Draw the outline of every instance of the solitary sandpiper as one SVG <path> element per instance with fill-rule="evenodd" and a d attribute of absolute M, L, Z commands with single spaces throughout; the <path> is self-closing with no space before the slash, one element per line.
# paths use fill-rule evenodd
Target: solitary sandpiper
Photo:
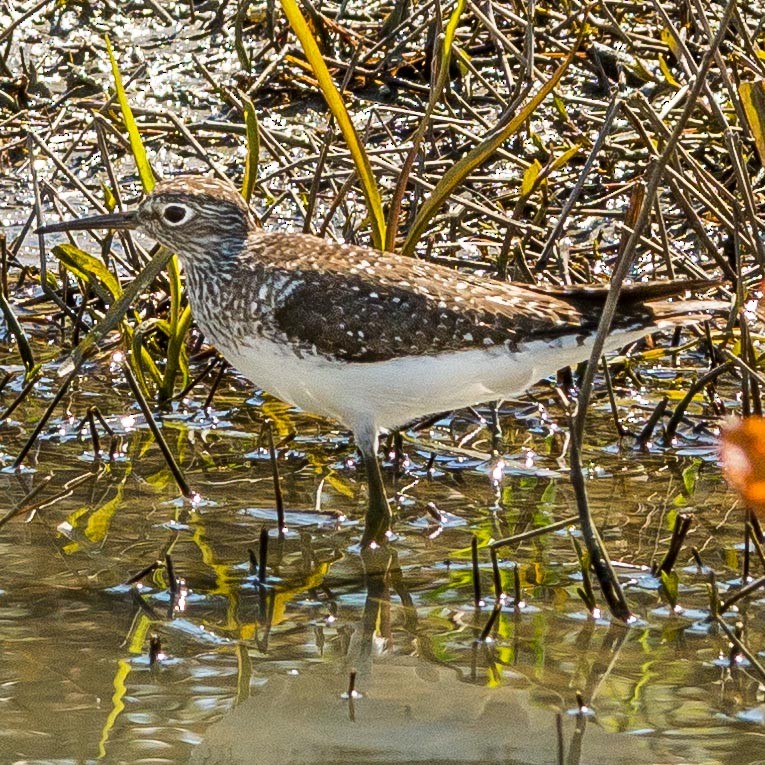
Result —
<path fill-rule="evenodd" d="M 43 233 L 93 228 L 140 228 L 179 256 L 186 274 L 188 294 L 197 325 L 225 358 L 259 387 L 302 409 L 333 418 L 351 429 L 363 459 L 369 485 L 369 502 L 362 545 L 383 542 L 390 527 L 390 511 L 377 458 L 379 432 L 401 427 L 416 418 L 518 395 L 536 381 L 587 358 L 607 287 L 550 288 L 492 281 L 423 261 L 363 247 L 334 243 L 304 234 L 267 232 L 258 227 L 243 198 L 229 182 L 198 176 L 183 176 L 159 183 L 136 210 L 69 221 L 41 227 Z M 646 329 L 688 322 L 690 313 L 703 313 L 705 304 L 695 301 L 670 303 L 660 298 L 709 286 L 709 282 L 645 282 L 625 287 L 607 350 L 612 350 L 646 334 Z"/>

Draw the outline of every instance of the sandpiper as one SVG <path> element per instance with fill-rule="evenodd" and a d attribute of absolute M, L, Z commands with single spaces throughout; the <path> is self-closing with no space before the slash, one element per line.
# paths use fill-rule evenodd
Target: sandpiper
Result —
<path fill-rule="evenodd" d="M 417 418 L 518 395 L 536 381 L 587 358 L 607 287 L 550 288 L 493 281 L 426 262 L 364 247 L 339 244 L 304 234 L 267 232 L 258 227 L 245 201 L 231 183 L 201 176 L 182 176 L 159 183 L 135 210 L 68 221 L 42 227 L 42 233 L 94 228 L 139 228 L 178 255 L 186 275 L 187 290 L 197 325 L 227 360 L 257 386 L 298 407 L 337 420 L 352 431 L 368 477 L 369 500 L 362 546 L 385 541 L 391 517 L 377 456 L 379 432 L 398 428 Z M 625 288 L 606 350 L 613 350 L 646 334 L 647 329 L 698 320 L 707 305 L 698 301 L 668 302 L 660 298 L 710 286 L 707 281 L 636 283 Z"/>

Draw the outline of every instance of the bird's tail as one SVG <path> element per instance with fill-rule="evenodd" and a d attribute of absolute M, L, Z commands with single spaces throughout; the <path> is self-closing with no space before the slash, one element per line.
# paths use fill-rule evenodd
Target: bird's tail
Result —
<path fill-rule="evenodd" d="M 643 307 L 649 314 L 654 325 L 659 328 L 698 323 L 709 320 L 713 315 L 720 315 L 729 313 L 731 309 L 731 304 L 725 301 L 713 300 L 688 300 L 670 301 L 663 300 L 647 302 Z"/>
<path fill-rule="evenodd" d="M 691 279 L 687 280 L 670 280 L 626 283 L 622 285 L 619 298 L 619 306 L 627 307 L 632 304 L 639 304 L 664 298 L 679 296 L 689 292 L 695 293 L 708 291 L 720 286 L 723 282 L 717 280 L 701 279 Z M 602 306 L 611 288 L 606 284 L 578 285 L 555 287 L 543 286 L 530 286 L 530 289 L 540 291 L 566 299 L 574 300 Z"/>

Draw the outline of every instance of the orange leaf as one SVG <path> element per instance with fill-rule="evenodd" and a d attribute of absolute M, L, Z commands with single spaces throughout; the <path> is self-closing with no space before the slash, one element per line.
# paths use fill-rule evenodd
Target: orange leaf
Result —
<path fill-rule="evenodd" d="M 759 516 L 765 517 L 765 417 L 750 417 L 745 419 L 731 420 L 724 426 L 721 436 L 720 453 L 725 475 L 728 482 L 739 494 L 747 506 Z"/>

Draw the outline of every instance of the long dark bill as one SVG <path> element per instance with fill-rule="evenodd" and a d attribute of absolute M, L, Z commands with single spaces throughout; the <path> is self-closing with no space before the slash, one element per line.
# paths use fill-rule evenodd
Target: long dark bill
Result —
<path fill-rule="evenodd" d="M 35 233 L 42 234 L 80 230 L 99 229 L 132 229 L 138 227 L 137 211 L 127 211 L 87 217 L 45 225 L 38 228 Z"/>

